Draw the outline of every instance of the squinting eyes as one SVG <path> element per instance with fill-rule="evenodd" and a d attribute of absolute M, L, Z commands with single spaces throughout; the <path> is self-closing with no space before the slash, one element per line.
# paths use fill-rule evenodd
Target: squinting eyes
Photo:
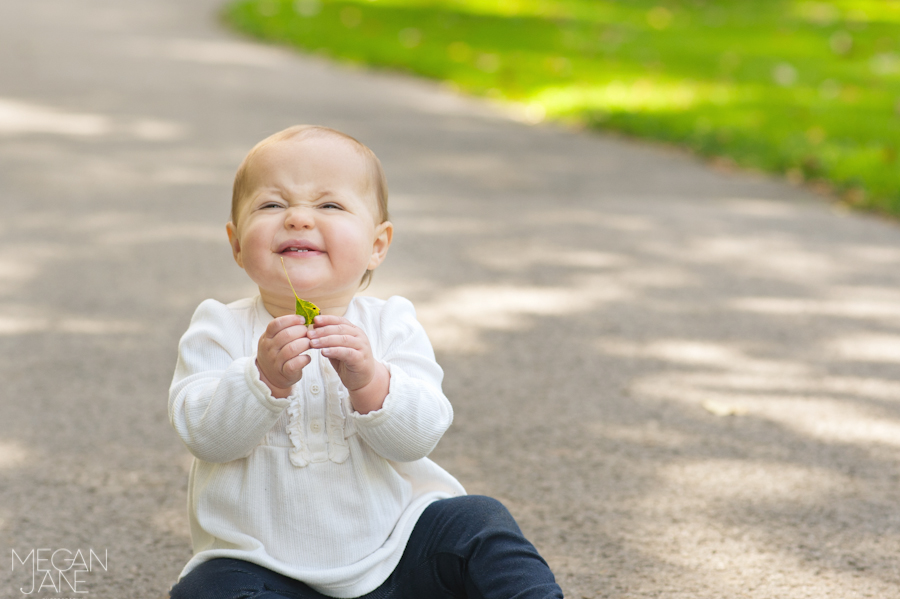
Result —
<path fill-rule="evenodd" d="M 261 204 L 258 208 L 259 210 L 272 209 L 284 209 L 288 207 L 284 205 L 276 202 L 266 202 L 268 203 Z M 344 210 L 343 206 L 338 204 L 329 202 L 318 206 L 315 206 L 316 208 L 325 209 Z"/>

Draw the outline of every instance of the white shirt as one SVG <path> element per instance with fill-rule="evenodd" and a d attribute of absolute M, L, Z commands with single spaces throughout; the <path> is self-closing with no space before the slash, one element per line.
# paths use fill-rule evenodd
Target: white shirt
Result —
<path fill-rule="evenodd" d="M 210 299 L 199 305 L 179 345 L 179 356 L 169 398 L 170 422 L 195 458 L 189 477 L 188 505 L 194 556 L 184 568 L 182 577 L 203 561 L 223 556 L 246 560 L 304 582 L 323 594 L 342 598 L 357 597 L 376 589 L 395 569 L 418 517 L 433 500 L 466 494 L 454 477 L 426 458 L 452 421 L 452 409 L 441 388 L 443 373 L 411 303 L 397 295 L 386 301 L 368 297 L 354 297 L 344 317 L 366 332 L 375 357 L 390 370 L 390 387 L 382 409 L 363 415 L 353 411 L 347 391 L 327 358 L 310 349 L 311 362 L 288 398 L 275 398 L 260 379 L 255 363 L 258 340 L 272 318 L 258 296 L 225 305 Z"/>

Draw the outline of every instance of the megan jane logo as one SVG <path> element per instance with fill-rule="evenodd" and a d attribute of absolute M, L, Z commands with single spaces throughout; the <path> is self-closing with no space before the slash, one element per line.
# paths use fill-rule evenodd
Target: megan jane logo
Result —
<path fill-rule="evenodd" d="M 49 591 L 62 594 L 74 593 L 83 594 L 88 593 L 87 585 L 88 575 L 97 570 L 108 571 L 108 550 L 77 549 L 73 550 L 62 548 L 55 549 L 41 548 L 18 552 L 12 549 L 11 564 L 13 572 L 28 571 L 31 576 L 30 584 L 20 588 L 22 594 L 29 595 L 36 592 Z"/>

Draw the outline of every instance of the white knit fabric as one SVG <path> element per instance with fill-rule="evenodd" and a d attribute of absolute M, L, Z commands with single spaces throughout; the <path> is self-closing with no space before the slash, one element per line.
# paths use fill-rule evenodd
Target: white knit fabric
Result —
<path fill-rule="evenodd" d="M 206 560 L 224 556 L 249 561 L 304 582 L 325 595 L 343 598 L 357 597 L 376 589 L 396 567 L 418 517 L 433 500 L 466 494 L 456 479 L 427 458 L 452 421 L 452 407 L 440 388 L 443 375 L 410 301 L 397 296 L 386 301 L 368 297 L 355 297 L 344 316 L 366 332 L 374 354 L 390 371 L 390 388 L 382 409 L 363 415 L 353 411 L 347 391 L 327 358 L 310 349 L 311 362 L 287 399 L 273 398 L 254 365 L 258 340 L 272 318 L 258 296 L 227 305 L 208 299 L 199 306 L 179 345 L 179 356 L 169 398 L 170 422 L 195 458 L 189 478 L 188 505 L 194 556 L 184 568 L 181 577 Z"/>

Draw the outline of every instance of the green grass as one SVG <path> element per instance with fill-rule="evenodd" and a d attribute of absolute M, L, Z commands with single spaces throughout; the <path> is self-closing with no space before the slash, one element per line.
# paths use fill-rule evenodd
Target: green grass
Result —
<path fill-rule="evenodd" d="M 225 18 L 237 28 L 258 37 L 355 62 L 400 69 L 448 82 L 460 90 L 518 104 L 528 117 L 561 119 L 684 145 L 702 155 L 726 157 L 738 164 L 830 187 L 855 205 L 900 215 L 900 1 L 896 0 L 539 0 L 239 0 L 225 7 Z"/>

